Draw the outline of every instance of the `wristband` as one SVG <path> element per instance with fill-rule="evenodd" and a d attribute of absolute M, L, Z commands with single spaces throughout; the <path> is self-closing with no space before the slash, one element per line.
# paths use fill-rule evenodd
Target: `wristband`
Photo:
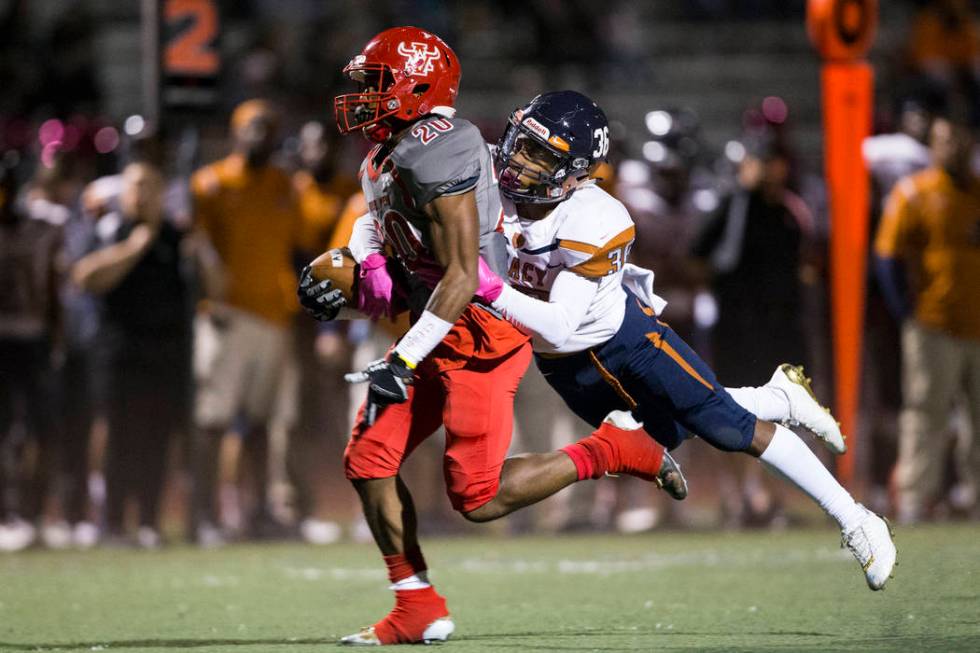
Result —
<path fill-rule="evenodd" d="M 453 323 L 444 320 L 427 310 L 422 313 L 418 320 L 398 343 L 394 353 L 399 356 L 412 368 L 416 367 L 445 337 L 453 327 Z"/>

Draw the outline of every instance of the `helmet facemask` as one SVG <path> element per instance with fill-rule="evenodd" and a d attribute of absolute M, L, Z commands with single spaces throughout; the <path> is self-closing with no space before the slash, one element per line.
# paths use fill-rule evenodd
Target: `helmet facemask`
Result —
<path fill-rule="evenodd" d="M 589 173 L 589 161 L 582 157 L 573 157 L 550 143 L 545 142 L 521 124 L 517 124 L 512 120 L 498 146 L 495 158 L 500 190 L 506 197 L 519 204 L 539 204 L 556 203 L 567 199 Z"/>
<path fill-rule="evenodd" d="M 385 124 L 400 111 L 402 105 L 396 92 L 396 79 L 388 64 L 352 63 L 345 67 L 343 72 L 358 85 L 358 92 L 337 96 L 334 101 L 335 115 L 338 129 L 343 135 L 360 129 L 372 140 L 379 142 L 386 140 L 392 131 L 390 124 Z M 401 84 L 408 83 L 414 85 L 413 80 L 403 80 Z"/>

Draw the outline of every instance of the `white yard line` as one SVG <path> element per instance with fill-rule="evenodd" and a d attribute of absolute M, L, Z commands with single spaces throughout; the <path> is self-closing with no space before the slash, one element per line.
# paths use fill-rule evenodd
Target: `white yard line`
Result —
<path fill-rule="evenodd" d="M 441 570 L 480 574 L 561 574 L 605 576 L 679 567 L 785 567 L 813 561 L 843 563 L 853 560 L 848 551 L 826 548 L 811 549 L 791 549 L 775 554 L 765 551 L 753 553 L 732 553 L 720 550 L 701 551 L 694 553 L 662 554 L 647 554 L 638 558 L 623 560 L 611 559 L 575 559 L 531 560 L 519 558 L 484 558 L 470 557 L 449 561 L 439 566 Z M 314 582 L 326 579 L 347 581 L 358 580 L 372 581 L 383 580 L 386 575 L 380 565 L 369 568 L 322 567 L 283 567 L 282 571 L 287 578 Z"/>

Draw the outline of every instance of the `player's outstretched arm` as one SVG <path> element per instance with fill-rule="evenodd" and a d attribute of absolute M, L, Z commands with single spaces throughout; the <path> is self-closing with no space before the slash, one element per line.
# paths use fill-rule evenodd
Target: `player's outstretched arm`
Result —
<path fill-rule="evenodd" d="M 551 289 L 548 301 L 539 300 L 519 292 L 508 286 L 504 285 L 498 297 L 492 302 L 492 306 L 503 314 L 505 318 L 556 348 L 563 346 L 581 324 L 598 289 L 598 279 L 584 277 L 570 270 L 562 270 L 556 277 Z"/>

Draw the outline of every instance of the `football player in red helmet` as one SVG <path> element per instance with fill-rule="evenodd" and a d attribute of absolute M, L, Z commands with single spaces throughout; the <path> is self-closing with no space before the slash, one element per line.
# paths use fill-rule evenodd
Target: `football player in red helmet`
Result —
<path fill-rule="evenodd" d="M 343 73 L 359 85 L 359 92 L 340 95 L 335 98 L 335 114 L 339 131 L 344 135 L 359 129 L 373 142 L 383 143 L 400 130 L 429 114 L 452 114 L 461 76 L 461 69 L 455 53 L 437 36 L 413 27 L 401 27 L 388 30 L 378 35 L 343 69 Z"/>
<path fill-rule="evenodd" d="M 410 493 L 398 475 L 402 462 L 425 439 L 443 425 L 446 435 L 444 473 L 452 506 L 473 522 L 490 521 L 548 496 L 571 483 L 613 472 L 632 474 L 687 492 L 681 474 L 660 446 L 641 429 L 605 424 L 569 450 L 505 458 L 511 440 L 514 394 L 531 358 L 528 336 L 486 305 L 471 301 L 478 286 L 480 255 L 501 275 L 508 255 L 499 226 L 502 213 L 490 151 L 475 125 L 455 116 L 454 107 L 461 72 L 455 54 L 440 38 L 417 28 L 399 27 L 377 34 L 344 70 L 359 90 L 335 99 L 337 123 L 342 134 L 359 130 L 376 145 L 361 165 L 360 179 L 370 211 L 356 221 L 349 247 L 359 266 L 358 290 L 350 306 L 375 318 L 409 309 L 413 325 L 383 358 L 347 380 L 369 382 L 368 395 L 345 452 L 345 472 L 360 496 L 368 524 L 387 565 L 397 600 L 393 611 L 374 625 L 341 641 L 350 645 L 381 645 L 446 640 L 454 628 L 444 600 L 430 584 L 416 532 L 416 517 Z M 329 281 L 315 281 L 307 269 L 302 275 L 299 294 L 303 306 L 319 320 L 341 318 L 348 302 Z"/>

